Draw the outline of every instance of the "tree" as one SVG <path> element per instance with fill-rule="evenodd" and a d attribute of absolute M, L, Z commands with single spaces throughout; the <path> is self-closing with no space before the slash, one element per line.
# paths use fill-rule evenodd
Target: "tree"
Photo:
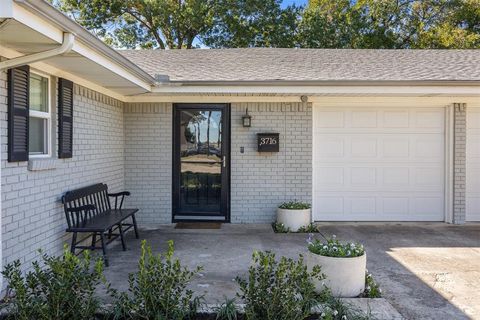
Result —
<path fill-rule="evenodd" d="M 212 26 L 215 9 L 215 0 L 91 0 L 87 1 L 79 0 L 56 0 L 55 5 L 95 34 L 103 38 L 111 45 L 129 48 L 139 47 L 144 48 L 192 48 L 197 37 L 209 30 Z"/>
<path fill-rule="evenodd" d="M 281 7 L 281 0 L 218 0 L 217 12 L 214 18 L 214 26 L 202 38 L 205 45 L 214 48 L 251 47 L 293 47 L 296 42 L 296 36 L 298 23 L 302 8 L 295 6 Z"/>

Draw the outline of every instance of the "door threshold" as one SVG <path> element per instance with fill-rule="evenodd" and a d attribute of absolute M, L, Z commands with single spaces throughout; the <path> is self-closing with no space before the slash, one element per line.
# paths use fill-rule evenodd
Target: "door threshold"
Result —
<path fill-rule="evenodd" d="M 204 222 L 209 221 L 226 222 L 226 218 L 223 216 L 205 216 L 185 215 L 176 215 L 173 220 L 173 222 L 179 222 L 183 221 L 194 222 Z"/>

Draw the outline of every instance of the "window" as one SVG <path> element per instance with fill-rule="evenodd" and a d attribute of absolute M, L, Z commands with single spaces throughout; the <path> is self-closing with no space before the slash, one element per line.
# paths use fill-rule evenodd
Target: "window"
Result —
<path fill-rule="evenodd" d="M 29 154 L 35 156 L 46 156 L 51 155 L 51 141 L 50 137 L 51 117 L 50 99 L 49 92 L 49 78 L 35 73 L 30 73 L 30 89 L 29 98 L 30 102 L 29 137 Z"/>

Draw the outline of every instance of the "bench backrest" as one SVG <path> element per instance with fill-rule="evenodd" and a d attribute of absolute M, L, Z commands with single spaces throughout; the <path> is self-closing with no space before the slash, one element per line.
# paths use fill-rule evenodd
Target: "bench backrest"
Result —
<path fill-rule="evenodd" d="M 67 223 L 69 228 L 79 226 L 89 219 L 101 213 L 111 209 L 108 193 L 108 188 L 106 184 L 101 184 L 101 183 L 66 192 L 62 199 L 66 216 Z M 82 207 L 87 209 L 78 211 L 77 209 Z"/>

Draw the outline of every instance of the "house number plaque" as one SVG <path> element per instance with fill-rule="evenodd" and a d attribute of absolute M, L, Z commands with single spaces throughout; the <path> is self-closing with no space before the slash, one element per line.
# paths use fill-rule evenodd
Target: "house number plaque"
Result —
<path fill-rule="evenodd" d="M 279 133 L 258 133 L 257 136 L 258 152 L 279 152 Z"/>

